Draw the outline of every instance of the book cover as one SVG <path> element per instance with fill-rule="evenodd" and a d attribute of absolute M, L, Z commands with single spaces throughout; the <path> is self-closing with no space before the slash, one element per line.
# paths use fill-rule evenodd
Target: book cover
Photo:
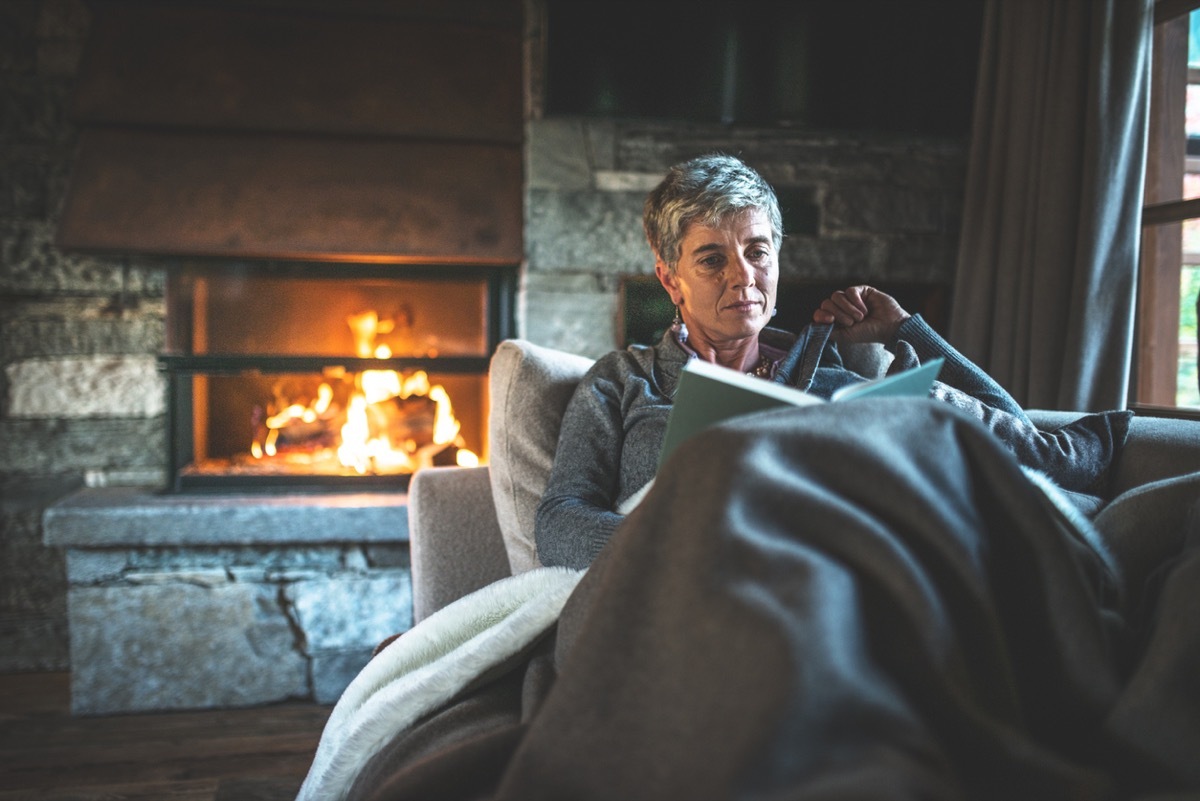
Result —
<path fill-rule="evenodd" d="M 679 444 L 698 431 L 733 417 L 787 405 L 800 406 L 824 403 L 822 399 L 793 387 L 751 376 L 698 359 L 691 359 L 683 368 L 669 418 L 659 459 L 660 466 Z M 869 397 L 924 396 L 928 394 L 943 362 L 939 357 L 908 371 L 844 387 L 833 394 L 832 401 Z"/>
<path fill-rule="evenodd" d="M 825 403 L 823 399 L 793 387 L 755 377 L 698 359 L 691 359 L 684 366 L 668 420 L 659 460 L 660 466 L 680 444 L 698 431 L 734 417 L 789 405 L 800 406 Z M 927 396 L 944 360 L 937 358 L 910 370 L 842 388 L 833 394 L 832 402 L 840 402 L 867 397 Z M 617 511 L 626 514 L 633 509 L 651 488 L 652 481 L 624 502 Z"/>

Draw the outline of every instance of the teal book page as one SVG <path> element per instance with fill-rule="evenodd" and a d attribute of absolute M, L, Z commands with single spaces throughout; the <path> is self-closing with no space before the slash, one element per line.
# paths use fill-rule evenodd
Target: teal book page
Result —
<path fill-rule="evenodd" d="M 750 376 L 697 359 L 690 359 L 683 368 L 669 418 L 659 459 L 660 466 L 677 446 L 696 432 L 730 418 L 787 405 L 798 406 L 825 402 L 796 388 Z"/>
<path fill-rule="evenodd" d="M 928 395 L 944 361 L 939 357 L 917 367 L 897 374 L 870 381 L 843 387 L 833 393 L 832 400 L 839 401 L 864 397 L 897 397 L 901 396 L 916 397 Z"/>
<path fill-rule="evenodd" d="M 819 398 L 792 387 L 750 376 L 697 359 L 691 359 L 683 368 L 667 426 L 659 459 L 660 466 L 675 448 L 694 433 L 730 418 L 788 405 L 799 406 L 825 402 Z M 911 370 L 845 387 L 835 392 L 832 399 L 838 401 L 867 397 L 927 396 L 945 360 L 936 358 Z"/>
<path fill-rule="evenodd" d="M 792 387 L 754 377 L 693 358 L 684 365 L 669 417 L 659 460 L 660 466 L 681 443 L 700 430 L 734 417 L 789 405 L 798 406 L 825 403 L 822 399 Z M 834 394 L 833 400 L 841 401 L 864 397 L 927 396 L 944 360 L 938 358 L 911 370 L 843 388 Z M 649 491 L 654 479 L 625 501 L 617 511 L 628 515 Z"/>

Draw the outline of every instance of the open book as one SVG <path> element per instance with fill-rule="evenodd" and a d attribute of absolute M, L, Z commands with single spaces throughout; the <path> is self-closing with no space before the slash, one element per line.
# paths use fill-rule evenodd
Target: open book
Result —
<path fill-rule="evenodd" d="M 800 406 L 825 403 L 823 399 L 793 387 L 751 376 L 698 359 L 691 359 L 684 365 L 669 417 L 659 458 L 660 467 L 680 444 L 698 431 L 733 417 L 789 405 Z M 910 370 L 873 380 L 847 386 L 835 392 L 831 401 L 840 401 L 866 397 L 910 396 L 927 397 L 944 361 L 937 358 Z M 618 512 L 628 514 L 649 490 L 654 479 L 619 506 Z"/>

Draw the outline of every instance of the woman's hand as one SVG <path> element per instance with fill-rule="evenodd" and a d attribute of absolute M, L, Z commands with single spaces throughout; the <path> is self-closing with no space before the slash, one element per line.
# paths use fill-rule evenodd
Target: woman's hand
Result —
<path fill-rule="evenodd" d="M 911 316 L 889 295 L 869 286 L 854 286 L 834 293 L 814 312 L 813 321 L 819 324 L 834 324 L 834 338 L 841 343 L 887 342 L 894 338 L 901 324 Z"/>

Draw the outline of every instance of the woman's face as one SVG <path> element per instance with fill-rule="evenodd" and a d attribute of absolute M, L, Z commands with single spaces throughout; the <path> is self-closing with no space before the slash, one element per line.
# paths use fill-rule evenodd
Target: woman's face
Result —
<path fill-rule="evenodd" d="M 766 213 L 756 208 L 726 217 L 716 228 L 694 223 L 685 230 L 679 263 L 672 274 L 660 258 L 656 263 L 656 272 L 660 281 L 680 310 L 691 339 L 698 336 L 712 345 L 717 346 L 756 336 L 770 319 L 774 311 L 778 279 L 778 254 L 774 245 L 773 232 Z"/>

